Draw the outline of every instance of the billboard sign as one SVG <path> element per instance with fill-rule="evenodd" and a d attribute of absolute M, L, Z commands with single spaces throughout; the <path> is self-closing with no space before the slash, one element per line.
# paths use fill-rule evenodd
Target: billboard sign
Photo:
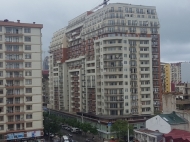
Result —
<path fill-rule="evenodd" d="M 29 131 L 31 132 L 27 132 L 27 137 L 37 137 L 41 136 L 41 131 Z"/>
<path fill-rule="evenodd" d="M 24 133 L 22 132 L 20 133 L 15 133 L 7 134 L 7 140 L 17 139 L 21 139 L 24 138 Z"/>

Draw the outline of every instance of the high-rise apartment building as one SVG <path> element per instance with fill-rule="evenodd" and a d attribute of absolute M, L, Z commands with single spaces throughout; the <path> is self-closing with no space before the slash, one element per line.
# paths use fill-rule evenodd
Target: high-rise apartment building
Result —
<path fill-rule="evenodd" d="M 44 25 L 32 23 L 21 23 L 19 19 L 17 22 L 13 22 L 6 19 L 6 20 L 0 22 L 0 139 L 3 141 L 7 141 L 17 139 L 38 137 L 42 136 L 43 132 L 43 128 L 42 101 L 42 66 L 41 53 L 42 53 L 41 30 Z"/>
<path fill-rule="evenodd" d="M 181 83 L 181 63 L 180 62 L 178 63 L 171 63 L 171 82 L 175 84 Z"/>
<path fill-rule="evenodd" d="M 162 92 L 171 92 L 171 73 L 170 64 L 168 63 L 163 63 L 162 61 L 161 66 L 161 72 L 162 86 Z"/>
<path fill-rule="evenodd" d="M 114 115 L 118 116 L 122 115 L 139 114 L 151 114 L 162 109 L 160 104 L 161 100 L 161 92 L 160 63 L 160 46 L 159 23 L 155 7 L 151 6 L 134 5 L 121 3 L 112 3 L 101 8 L 95 11 L 88 11 L 69 21 L 68 26 L 56 32 L 53 36 L 50 48 L 49 68 L 50 90 L 50 102 L 49 107 L 53 109 L 74 113 L 81 112 L 99 115 Z"/>
<path fill-rule="evenodd" d="M 188 62 L 180 62 L 176 63 L 171 63 L 171 90 L 174 91 L 175 91 L 175 86 L 182 83 L 189 82 L 190 82 L 190 78 L 189 74 L 190 68 L 190 63 Z"/>

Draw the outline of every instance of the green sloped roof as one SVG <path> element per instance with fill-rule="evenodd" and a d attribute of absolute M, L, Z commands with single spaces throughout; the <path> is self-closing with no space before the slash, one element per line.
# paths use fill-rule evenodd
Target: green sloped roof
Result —
<path fill-rule="evenodd" d="M 177 113 L 174 112 L 170 114 L 160 114 L 159 116 L 164 120 L 171 125 L 183 124 L 187 124 L 187 121 L 186 120 L 182 118 L 175 114 Z"/>

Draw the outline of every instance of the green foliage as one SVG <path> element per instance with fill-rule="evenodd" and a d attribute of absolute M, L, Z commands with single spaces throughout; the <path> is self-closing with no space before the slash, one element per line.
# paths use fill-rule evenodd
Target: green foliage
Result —
<path fill-rule="evenodd" d="M 126 136 L 128 132 L 128 128 L 129 130 L 130 135 L 133 134 L 133 126 L 128 123 L 127 121 L 123 120 L 118 120 L 112 125 L 111 130 L 112 132 L 116 132 L 118 138 L 120 139 L 125 136 Z"/>
<path fill-rule="evenodd" d="M 92 126 L 90 123 L 82 123 L 78 121 L 77 120 L 77 119 L 64 118 L 60 117 L 57 116 L 52 114 L 50 116 L 48 113 L 44 113 L 43 116 L 44 116 L 44 120 L 43 122 L 44 126 L 44 130 L 45 132 L 49 132 L 50 131 L 52 133 L 58 133 L 58 135 L 61 135 L 60 128 L 61 130 L 61 124 L 65 124 L 68 125 L 72 127 L 76 127 L 80 129 L 86 134 L 88 132 L 92 133 L 93 135 L 97 135 L 98 133 L 97 128 Z"/>
<path fill-rule="evenodd" d="M 44 122 L 43 120 L 44 130 L 46 132 L 56 133 L 61 129 L 60 122 L 61 124 L 60 118 L 59 118 L 54 115 L 49 115 L 46 113 L 44 113 Z"/>

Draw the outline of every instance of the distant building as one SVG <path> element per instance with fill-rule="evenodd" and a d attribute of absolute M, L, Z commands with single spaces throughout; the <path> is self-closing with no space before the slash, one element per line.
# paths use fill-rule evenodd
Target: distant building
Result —
<path fill-rule="evenodd" d="M 171 63 L 171 82 L 175 84 L 177 84 L 185 82 L 190 82 L 190 74 L 189 76 L 190 68 L 190 62 L 180 62 L 178 63 Z"/>
<path fill-rule="evenodd" d="M 43 70 L 49 70 L 49 56 L 46 56 L 43 61 Z"/>
<path fill-rule="evenodd" d="M 190 84 L 190 63 L 188 62 L 184 62 L 182 63 L 181 64 L 181 79 L 182 83 L 185 82 L 189 82 Z"/>
<path fill-rule="evenodd" d="M 170 64 L 168 63 L 161 63 L 161 72 L 162 86 L 162 92 L 171 92 L 171 73 Z"/>
<path fill-rule="evenodd" d="M 134 132 L 135 142 L 161 142 L 163 139 L 163 133 L 161 133 L 157 131 L 153 131 L 146 129 L 137 129 L 139 130 L 134 130 Z"/>
<path fill-rule="evenodd" d="M 146 121 L 146 128 L 153 131 L 157 131 L 156 130 L 162 133 L 168 133 L 173 129 L 189 130 L 189 126 L 187 121 L 184 119 L 180 117 L 174 112 L 173 112 L 169 114 L 162 114 L 155 116 L 151 118 Z"/>
<path fill-rule="evenodd" d="M 49 100 L 49 71 L 47 70 L 43 70 L 42 73 L 42 87 L 43 101 L 43 106 L 48 106 L 46 105 L 50 103 Z"/>
<path fill-rule="evenodd" d="M 175 84 L 181 83 L 182 79 L 181 81 L 181 63 L 171 63 L 171 82 Z"/>

